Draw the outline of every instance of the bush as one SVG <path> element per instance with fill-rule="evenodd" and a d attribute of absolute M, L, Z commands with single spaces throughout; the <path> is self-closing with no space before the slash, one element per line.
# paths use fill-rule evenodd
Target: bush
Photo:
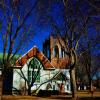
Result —
<path fill-rule="evenodd" d="M 59 91 L 57 90 L 51 90 L 51 95 L 58 95 L 59 93 Z"/>
<path fill-rule="evenodd" d="M 37 95 L 37 96 L 42 97 L 52 96 L 51 95 L 51 91 L 44 90 L 40 90 Z"/>
<path fill-rule="evenodd" d="M 37 96 L 41 97 L 45 97 L 53 95 L 58 95 L 59 93 L 59 91 L 57 90 L 40 90 L 37 95 Z"/>

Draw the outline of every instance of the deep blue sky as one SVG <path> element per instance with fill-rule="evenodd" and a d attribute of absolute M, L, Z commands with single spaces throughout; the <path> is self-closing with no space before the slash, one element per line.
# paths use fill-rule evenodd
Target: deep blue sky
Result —
<path fill-rule="evenodd" d="M 22 53 L 23 54 L 26 52 L 35 45 L 41 50 L 42 50 L 42 45 L 45 39 L 49 37 L 50 33 L 54 32 L 54 29 L 51 27 L 50 20 L 47 19 L 46 23 L 44 20 L 37 20 L 37 18 L 41 12 L 36 11 L 38 10 L 33 10 L 32 14 L 27 21 L 27 23 L 30 23 L 30 21 L 33 25 L 33 30 L 34 30 L 33 34 L 36 33 L 36 36 L 35 34 L 32 40 L 31 40 L 27 47 Z M 45 16 L 46 18 L 46 12 L 47 14 L 47 15 L 52 16 L 55 21 L 58 25 L 58 26 L 62 28 L 63 31 L 63 15 L 62 17 L 64 9 L 64 8 L 61 0 L 58 0 L 59 1 L 61 2 L 57 2 L 57 0 L 55 0 L 53 1 L 55 2 L 51 5 L 48 4 L 50 3 L 46 1 L 44 9 L 42 6 L 43 11 L 44 10 L 41 15 L 41 18 L 39 19 L 44 19 Z M 90 33 L 90 37 L 93 36 L 94 38 L 95 34 L 95 30 L 90 28 L 89 33 Z M 2 52 L 2 40 L 0 35 L 0 52 Z M 30 7 L 32 6 L 31 2 L 32 3 L 36 0 L 30 0 L 30 1 L 28 5 L 27 3 L 27 7 L 31 6 Z M 80 7 L 82 8 L 80 9 L 84 9 L 82 10 L 87 11 L 86 8 L 87 10 L 87 6 L 85 5 Z M 98 51 L 99 55 L 100 53 L 100 49 L 99 51 L 100 46 L 100 44 L 96 49 L 96 51 Z M 0 10 L 0 19 L 2 19 L 2 13 Z M 46 9 L 46 8 L 50 11 L 47 13 L 45 9 Z M 98 53 L 96 52 L 94 50 L 94 53 Z M 29 0 L 25 0 L 28 1 L 29 1 Z M 87 13 L 86 11 L 85 13 Z"/>
<path fill-rule="evenodd" d="M 49 37 L 49 36 L 53 31 L 53 30 L 47 18 L 47 23 L 45 19 L 45 21 L 40 19 L 42 19 L 42 16 L 44 20 L 45 14 L 45 10 L 43 13 L 42 11 L 43 15 L 44 16 L 38 14 L 40 14 L 40 11 L 39 13 L 36 9 L 32 11 L 32 13 L 27 20 L 26 23 L 30 23 L 31 22 L 33 26 L 33 32 L 34 30 L 33 35 L 34 33 L 37 35 L 34 35 L 32 40 L 30 42 L 27 47 L 22 53 L 23 54 L 26 52 L 35 45 L 41 50 L 42 50 L 42 45 L 45 39 Z M 55 2 L 53 3 L 55 4 L 50 5 L 49 12 L 49 14 L 47 15 L 53 16 L 54 20 L 56 21 L 58 25 L 61 25 L 62 21 L 61 14 L 62 11 L 63 13 L 62 5 L 61 3 Z M 30 0 L 29 4 L 28 3 L 27 6 L 29 6 L 30 5 L 30 8 L 31 8 L 32 4 L 33 4 L 34 4 L 35 0 Z M 2 40 L 0 35 L 0 52 L 2 52 Z M 2 13 L 0 10 L 0 19 L 1 19 L 3 18 Z M 47 1 L 45 5 L 45 7 L 49 7 L 47 6 L 49 5 Z M 2 22 L 5 24 L 3 25 L 6 25 L 6 21 Z M 37 18 L 39 15 L 41 18 Z M 2 31 L 5 32 L 5 29 Z M 31 6 L 30 4 L 30 2 L 31 4 L 32 2 Z M 25 0 L 27 1 L 29 0 Z"/>

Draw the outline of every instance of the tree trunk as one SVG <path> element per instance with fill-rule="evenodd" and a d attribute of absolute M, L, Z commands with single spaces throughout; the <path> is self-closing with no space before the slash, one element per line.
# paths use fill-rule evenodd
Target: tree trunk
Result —
<path fill-rule="evenodd" d="M 70 70 L 70 74 L 71 86 L 72 96 L 73 100 L 76 100 L 76 93 L 77 89 L 76 91 L 76 86 L 75 73 L 75 68 L 74 68 Z"/>
<path fill-rule="evenodd" d="M 4 68 L 3 73 L 3 91 L 2 89 L 3 94 L 8 95 L 12 95 L 12 91 L 13 79 L 13 69 L 9 68 Z"/>
<path fill-rule="evenodd" d="M 28 95 L 31 95 L 31 86 L 28 86 Z"/>
<path fill-rule="evenodd" d="M 25 95 L 27 95 L 27 89 L 26 84 L 27 84 L 25 80 Z"/>
<path fill-rule="evenodd" d="M 2 94 L 2 75 L 0 75 L 0 100 L 1 100 Z"/>
<path fill-rule="evenodd" d="M 91 78 L 89 79 L 89 83 L 90 89 L 91 97 L 93 97 L 93 87 Z"/>
<path fill-rule="evenodd" d="M 92 93 L 93 89 L 92 80 L 90 78 L 89 81 L 90 90 Z"/>

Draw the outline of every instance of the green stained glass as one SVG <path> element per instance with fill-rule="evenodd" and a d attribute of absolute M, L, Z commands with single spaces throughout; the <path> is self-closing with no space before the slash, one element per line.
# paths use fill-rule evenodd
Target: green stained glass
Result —
<path fill-rule="evenodd" d="M 30 70 L 28 75 L 31 76 L 31 72 Z"/>
<path fill-rule="evenodd" d="M 29 82 L 33 81 L 32 80 L 32 77 L 28 77 Z"/>
<path fill-rule="evenodd" d="M 29 75 L 28 73 L 29 77 L 28 75 L 30 81 L 32 81 L 32 78 L 37 80 L 36 81 L 36 82 L 40 82 L 40 69 L 42 65 L 38 59 L 34 57 L 34 58 L 30 60 L 32 61 L 30 61 L 28 66 L 29 68 Z M 32 75 L 33 75 L 33 76 L 32 77 Z M 30 78 L 31 78 L 31 79 L 30 80 Z"/>
<path fill-rule="evenodd" d="M 40 82 L 40 73 L 37 77 L 36 82 Z"/>

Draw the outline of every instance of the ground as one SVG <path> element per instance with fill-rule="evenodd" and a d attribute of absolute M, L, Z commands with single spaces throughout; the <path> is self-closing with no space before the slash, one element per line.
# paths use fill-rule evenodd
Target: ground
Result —
<path fill-rule="evenodd" d="M 72 100 L 72 98 L 70 97 L 65 98 L 67 97 L 58 97 L 60 96 L 56 97 L 52 97 L 46 98 L 42 97 L 44 98 L 40 97 L 28 97 L 22 96 L 24 97 L 17 97 L 8 96 L 4 97 L 0 100 Z M 77 100 L 100 100 L 100 97 L 93 98 L 89 97 L 85 97 L 83 98 L 77 98 Z"/>
<path fill-rule="evenodd" d="M 60 95 L 53 95 L 49 97 L 44 97 L 30 96 L 10 96 L 12 95 L 8 96 L 3 95 L 1 100 L 72 100 L 71 95 L 67 95 L 64 94 Z M 90 93 L 92 92 L 78 92 L 77 95 L 77 100 L 100 100 L 100 92 L 96 92 L 93 94 Z"/>

